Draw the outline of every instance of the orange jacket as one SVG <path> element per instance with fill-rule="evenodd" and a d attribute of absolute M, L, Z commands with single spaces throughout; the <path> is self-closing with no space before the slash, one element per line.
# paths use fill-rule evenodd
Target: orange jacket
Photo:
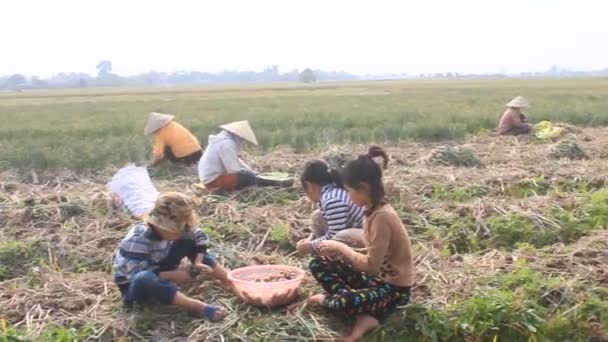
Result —
<path fill-rule="evenodd" d="M 185 157 L 202 149 L 197 138 L 183 126 L 176 122 L 172 121 L 167 125 L 163 127 L 154 133 L 154 142 L 152 156 L 154 163 L 164 158 L 165 147 L 169 147 L 177 158 Z"/>

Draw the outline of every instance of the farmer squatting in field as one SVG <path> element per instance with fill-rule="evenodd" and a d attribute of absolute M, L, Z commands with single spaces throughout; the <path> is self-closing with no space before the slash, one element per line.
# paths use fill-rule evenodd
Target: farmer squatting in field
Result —
<path fill-rule="evenodd" d="M 531 132 L 532 126 L 528 121 L 525 115 L 525 111 L 530 107 L 529 102 L 523 96 L 518 96 L 505 105 L 507 108 L 500 118 L 497 129 L 496 130 L 499 135 L 514 135 L 527 134 Z"/>
<path fill-rule="evenodd" d="M 240 121 L 219 126 L 222 130 L 218 135 L 210 135 L 208 145 L 199 163 L 198 169 L 199 177 L 207 189 L 212 190 L 235 190 L 254 185 L 275 185 L 275 181 L 270 181 L 258 176 L 240 157 L 242 147 L 245 142 L 257 146 L 258 144 L 257 139 L 248 121 Z"/>

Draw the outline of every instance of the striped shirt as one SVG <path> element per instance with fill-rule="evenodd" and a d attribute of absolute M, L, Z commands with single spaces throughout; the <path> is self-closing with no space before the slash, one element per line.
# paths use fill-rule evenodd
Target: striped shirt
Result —
<path fill-rule="evenodd" d="M 334 184 L 327 184 L 321 188 L 321 194 L 319 207 L 322 215 L 326 219 L 328 226 L 326 234 L 317 238 L 312 241 L 313 250 L 318 251 L 320 241 L 332 239 L 336 233 L 345 229 L 354 228 L 361 228 L 364 214 L 364 208 L 353 203 L 346 190 L 341 188 Z"/>
<path fill-rule="evenodd" d="M 158 264 L 169 255 L 173 241 L 162 240 L 158 234 L 145 223 L 139 223 L 131 228 L 126 236 L 119 245 L 115 253 L 113 265 L 114 277 L 117 284 L 121 284 L 128 283 L 133 276 L 142 271 L 149 271 L 158 272 Z M 201 229 L 196 229 L 188 234 L 183 238 L 190 239 L 194 239 L 198 250 L 202 253 L 206 252 L 208 241 L 207 235 Z"/>

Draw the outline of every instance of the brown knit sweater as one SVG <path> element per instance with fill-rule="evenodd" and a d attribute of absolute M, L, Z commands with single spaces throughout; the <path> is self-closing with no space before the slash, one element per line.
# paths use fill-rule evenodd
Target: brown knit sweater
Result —
<path fill-rule="evenodd" d="M 364 233 L 367 245 L 367 254 L 362 254 L 350 249 L 344 252 L 346 259 L 350 261 L 354 269 L 361 272 L 377 275 L 384 281 L 392 285 L 405 287 L 414 285 L 415 269 L 414 271 L 412 244 L 408 233 L 395 210 L 388 204 L 384 204 L 365 217 L 363 223 Z"/>

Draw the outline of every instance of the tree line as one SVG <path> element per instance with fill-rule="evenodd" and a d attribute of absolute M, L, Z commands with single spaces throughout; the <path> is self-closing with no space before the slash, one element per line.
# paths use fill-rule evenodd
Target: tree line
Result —
<path fill-rule="evenodd" d="M 152 71 L 144 74 L 129 76 L 121 76 L 113 73 L 113 65 L 111 61 L 103 60 L 96 65 L 97 75 L 90 75 L 86 73 L 61 73 L 45 79 L 35 76 L 28 77 L 21 74 L 15 74 L 8 76 L 0 77 L 0 89 L 16 90 L 31 89 L 76 88 L 100 87 L 135 86 L 162 86 L 185 85 L 197 85 L 219 83 L 285 82 L 293 82 L 312 83 L 320 81 L 349 81 L 358 79 L 357 75 L 341 72 L 306 69 L 301 71 L 295 70 L 281 73 L 276 65 L 270 66 L 259 72 L 253 71 L 224 71 L 216 73 L 193 71 L 181 71 L 169 73 Z"/>

